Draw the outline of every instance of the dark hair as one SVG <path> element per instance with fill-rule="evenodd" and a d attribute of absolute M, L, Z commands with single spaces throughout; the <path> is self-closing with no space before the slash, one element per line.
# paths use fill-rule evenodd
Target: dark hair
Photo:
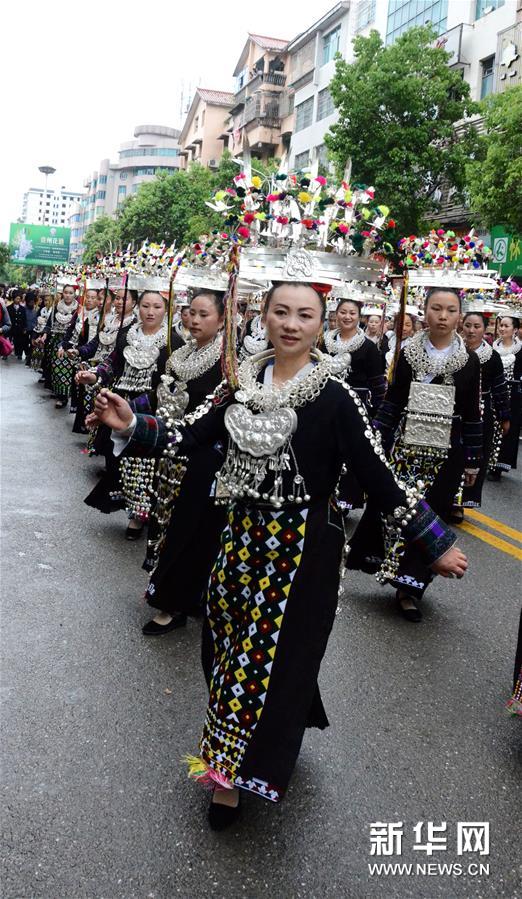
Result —
<path fill-rule="evenodd" d="M 190 300 L 190 305 L 196 298 L 203 297 L 207 297 L 212 300 L 220 317 L 224 315 L 225 308 L 224 303 L 224 292 L 220 291 L 216 291 L 209 288 L 201 288 L 196 290 Z"/>
<path fill-rule="evenodd" d="M 139 302 L 139 295 L 137 290 L 133 289 L 126 289 L 126 293 L 122 299 L 126 299 L 131 298 L 134 305 Z M 113 299 L 116 299 L 115 291 L 112 295 Z M 125 289 L 123 288 L 117 288 L 114 290 Z M 111 293 L 111 291 L 108 292 Z"/>
<path fill-rule="evenodd" d="M 138 301 L 138 305 L 141 303 L 145 296 L 150 295 L 155 295 L 159 297 L 165 304 L 167 307 L 168 301 L 159 291 L 153 290 L 149 290 L 145 289 L 140 295 Z M 129 294 L 134 293 L 138 293 L 135 291 L 128 290 Z"/>
<path fill-rule="evenodd" d="M 427 308 L 429 301 L 434 294 L 440 292 L 449 293 L 454 295 L 458 301 L 459 306 L 459 310 L 461 310 L 462 306 L 461 296 L 459 290 L 455 288 L 448 287 L 442 286 L 432 286 L 427 290 L 425 302 L 425 308 Z"/>
<path fill-rule="evenodd" d="M 321 312 L 321 321 L 324 321 L 326 312 L 326 304 L 324 296 L 316 290 L 312 284 L 308 282 L 294 282 L 274 281 L 272 286 L 265 295 L 264 302 L 264 314 L 268 311 L 269 306 L 275 292 L 278 288 L 284 285 L 295 287 L 306 287 L 313 290 L 320 302 Z"/>
<path fill-rule="evenodd" d="M 485 329 L 487 326 L 487 319 L 485 315 L 481 312 L 477 311 L 469 311 L 464 314 L 463 319 L 463 323 L 471 316 L 475 316 L 480 317 L 482 321 Z"/>
<path fill-rule="evenodd" d="M 499 323 L 502 319 L 507 318 L 511 319 L 514 329 L 517 330 L 520 328 L 520 319 L 517 317 L 507 314 L 503 315 L 499 315 L 498 318 Z"/>
<path fill-rule="evenodd" d="M 28 290 L 26 293 L 25 298 L 26 302 L 36 302 L 38 298 L 38 294 L 33 290 Z"/>
<path fill-rule="evenodd" d="M 336 308 L 336 312 L 345 304 L 349 303 L 353 305 L 357 310 L 359 317 L 361 316 L 362 304 L 357 301 L 350 298 L 341 298 L 338 303 Z"/>

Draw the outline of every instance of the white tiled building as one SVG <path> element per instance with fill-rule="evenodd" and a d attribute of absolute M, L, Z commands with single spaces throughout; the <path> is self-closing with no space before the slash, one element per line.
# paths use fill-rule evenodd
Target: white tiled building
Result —
<path fill-rule="evenodd" d="M 141 184 L 153 180 L 159 171 L 175 172 L 180 168 L 179 130 L 165 126 L 151 125 L 136 126 L 134 133 L 134 140 L 122 143 L 118 152 L 118 162 L 111 162 L 109 158 L 103 159 L 96 170 L 84 180 L 85 194 L 81 199 L 79 206 L 71 210 L 70 218 L 71 232 L 71 258 L 77 258 L 82 252 L 82 238 L 89 225 L 102 215 L 113 215 L 126 198 L 135 194 Z"/>
<path fill-rule="evenodd" d="M 63 186 L 59 189 L 31 188 L 24 194 L 20 221 L 28 224 L 32 224 L 67 227 L 72 210 L 80 200 L 82 195 L 79 191 L 69 191 Z"/>
<path fill-rule="evenodd" d="M 460 69 L 465 80 L 469 83 L 472 98 L 478 101 L 494 91 L 504 90 L 507 86 L 521 83 L 522 0 L 353 0 L 338 3 L 318 21 L 288 44 L 287 51 L 290 56 L 288 85 L 294 92 L 295 117 L 290 153 L 290 165 L 295 168 L 306 167 L 314 148 L 321 161 L 326 161 L 324 135 L 338 117 L 327 88 L 335 72 L 334 53 L 339 52 L 348 62 L 353 61 L 353 38 L 357 35 L 367 35 L 373 28 L 378 31 L 386 44 L 392 44 L 405 30 L 432 21 L 440 36 L 440 40 L 452 56 L 449 64 Z"/>

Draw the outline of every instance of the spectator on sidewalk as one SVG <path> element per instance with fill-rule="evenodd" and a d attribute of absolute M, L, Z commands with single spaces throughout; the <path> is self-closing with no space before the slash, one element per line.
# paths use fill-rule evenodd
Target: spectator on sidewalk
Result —
<path fill-rule="evenodd" d="M 25 308 L 23 304 L 23 294 L 20 289 L 16 289 L 12 295 L 12 302 L 8 309 L 11 322 L 11 338 L 14 345 L 14 351 L 17 358 L 21 360 L 23 355 L 25 342 L 26 320 Z"/>
<path fill-rule="evenodd" d="M 32 342 L 34 338 L 36 325 L 39 313 L 37 306 L 37 296 L 36 291 L 29 290 L 26 294 L 25 299 L 25 339 L 24 343 L 25 359 L 25 365 L 29 367 L 31 364 L 32 353 L 33 347 Z"/>

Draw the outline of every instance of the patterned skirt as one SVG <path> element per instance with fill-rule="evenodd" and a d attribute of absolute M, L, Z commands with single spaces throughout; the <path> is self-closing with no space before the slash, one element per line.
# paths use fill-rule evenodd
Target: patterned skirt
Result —
<path fill-rule="evenodd" d="M 33 371 L 38 372 L 42 371 L 44 351 L 43 347 L 38 345 L 34 345 L 32 349 L 31 361 L 30 366 Z"/>
<path fill-rule="evenodd" d="M 52 390 L 54 395 L 63 400 L 68 400 L 71 387 L 71 382 L 74 370 L 74 364 L 66 355 L 61 359 L 56 355 L 59 344 L 63 338 L 63 335 L 53 335 L 51 339 L 54 344 L 54 351 L 51 357 L 51 374 Z"/>
<path fill-rule="evenodd" d="M 340 513 L 326 501 L 311 508 L 292 507 L 280 511 L 233 506 L 221 538 L 221 548 L 210 578 L 207 602 L 207 615 L 213 646 L 210 679 L 210 696 L 198 757 L 188 757 L 190 776 L 203 783 L 227 783 L 276 802 L 283 798 L 297 758 L 305 728 L 329 726 L 318 689 L 318 675 L 337 607 L 339 572 L 344 536 Z"/>

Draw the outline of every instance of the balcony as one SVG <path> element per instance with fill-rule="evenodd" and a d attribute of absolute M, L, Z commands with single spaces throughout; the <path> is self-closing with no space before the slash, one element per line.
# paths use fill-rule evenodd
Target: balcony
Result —
<path fill-rule="evenodd" d="M 244 127 L 255 121 L 259 125 L 270 128 L 279 128 L 281 120 L 280 111 L 279 99 L 273 96 L 267 97 L 261 94 L 257 94 L 247 100 L 243 114 L 237 127 Z"/>
<path fill-rule="evenodd" d="M 284 87 L 286 83 L 286 75 L 284 72 L 274 71 L 270 71 L 266 72 L 258 72 L 254 73 L 247 86 L 253 91 L 260 87 L 261 84 L 268 84 L 280 87 Z"/>

